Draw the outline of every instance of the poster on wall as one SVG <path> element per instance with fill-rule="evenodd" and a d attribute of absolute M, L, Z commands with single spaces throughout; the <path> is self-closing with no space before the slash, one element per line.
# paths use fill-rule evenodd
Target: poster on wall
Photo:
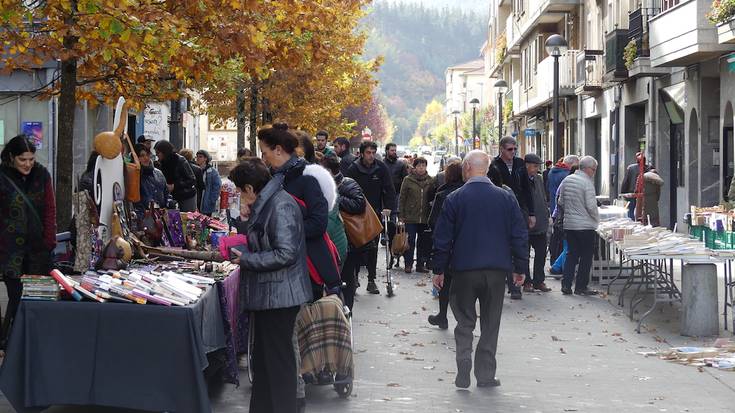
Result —
<path fill-rule="evenodd" d="M 22 133 L 29 137 L 33 139 L 35 145 L 37 150 L 42 149 L 43 143 L 43 122 L 38 122 L 34 121 L 30 122 L 25 122 L 25 120 L 22 124 Z"/>

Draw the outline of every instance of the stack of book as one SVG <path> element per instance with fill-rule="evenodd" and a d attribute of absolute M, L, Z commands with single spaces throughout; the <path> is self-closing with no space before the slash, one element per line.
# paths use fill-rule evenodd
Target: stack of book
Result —
<path fill-rule="evenodd" d="M 21 280 L 23 287 L 22 299 L 29 300 L 50 300 L 54 301 L 59 299 L 60 291 L 59 285 L 52 277 L 37 275 L 22 275 Z"/>
<path fill-rule="evenodd" d="M 171 271 L 146 271 L 134 269 L 129 271 L 113 271 L 99 272 L 89 271 L 79 280 L 80 286 L 87 291 L 106 301 L 128 302 L 142 304 L 155 304 L 169 306 L 184 306 L 197 302 L 206 288 L 214 284 L 214 279 L 189 273 L 179 273 Z"/>

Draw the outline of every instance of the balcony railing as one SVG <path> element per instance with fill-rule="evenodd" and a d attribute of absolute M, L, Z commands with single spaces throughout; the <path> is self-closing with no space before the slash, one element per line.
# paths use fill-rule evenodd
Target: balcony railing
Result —
<path fill-rule="evenodd" d="M 660 8 L 640 8 L 633 11 L 629 14 L 629 28 L 628 39 L 636 42 L 637 57 L 650 57 L 649 40 L 649 20 L 660 12 Z"/>
<path fill-rule="evenodd" d="M 604 71 L 604 52 L 601 50 L 584 50 L 577 54 L 576 63 L 576 94 L 583 94 L 598 91 L 602 88 Z"/>
<path fill-rule="evenodd" d="M 617 29 L 606 34 L 605 65 L 605 73 L 604 80 L 609 81 L 621 81 L 627 79 L 628 74 L 624 59 L 624 48 L 629 42 L 629 29 Z"/>

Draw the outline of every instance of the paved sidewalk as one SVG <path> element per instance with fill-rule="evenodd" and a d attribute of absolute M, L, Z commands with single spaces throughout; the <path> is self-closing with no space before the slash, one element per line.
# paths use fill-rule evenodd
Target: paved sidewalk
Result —
<path fill-rule="evenodd" d="M 469 391 L 456 390 L 453 383 L 456 370 L 454 359 L 453 318 L 449 330 L 442 331 L 428 325 L 425 318 L 437 309 L 438 303 L 430 294 L 430 283 L 427 277 L 397 273 L 398 285 L 395 297 L 365 295 L 365 279 L 355 308 L 354 327 L 356 378 L 354 394 L 347 400 L 339 399 L 331 387 L 308 387 L 308 412 L 566 412 L 732 412 L 735 393 L 735 372 L 722 372 L 707 368 L 702 370 L 642 356 L 636 353 L 684 345 L 705 345 L 712 340 L 692 340 L 678 335 L 678 305 L 665 305 L 654 313 L 641 334 L 634 333 L 634 325 L 623 310 L 602 297 L 561 296 L 557 280 L 547 282 L 555 291 L 545 294 L 526 294 L 521 301 L 505 303 L 500 335 L 497 375 L 503 386 L 493 389 L 479 389 L 473 384 Z M 211 390 L 214 412 L 248 412 L 249 384 L 244 383 L 239 389 L 228 385 Z M 50 412 L 125 412 L 118 409 L 86 408 L 52 408 Z M 0 404 L 0 413 L 13 411 L 5 404 Z"/>

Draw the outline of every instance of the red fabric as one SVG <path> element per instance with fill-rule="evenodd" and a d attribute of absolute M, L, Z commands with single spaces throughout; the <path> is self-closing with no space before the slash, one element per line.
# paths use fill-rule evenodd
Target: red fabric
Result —
<path fill-rule="evenodd" d="M 56 246 L 56 234 L 57 230 L 56 219 L 56 209 L 54 188 L 50 179 L 48 179 L 45 186 L 45 201 L 44 216 L 42 217 L 44 229 L 43 238 L 44 244 L 50 251 L 54 250 Z"/>

